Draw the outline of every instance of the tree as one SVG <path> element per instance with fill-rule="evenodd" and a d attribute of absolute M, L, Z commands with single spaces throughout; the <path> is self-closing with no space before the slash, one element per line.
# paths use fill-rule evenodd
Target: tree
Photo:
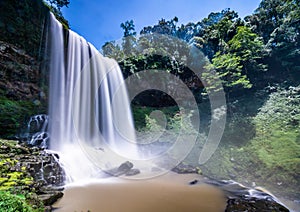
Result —
<path fill-rule="evenodd" d="M 44 2 L 45 4 L 56 17 L 58 21 L 60 21 L 63 26 L 68 29 L 70 28 L 69 25 L 68 21 L 64 18 L 62 12 L 61 13 L 61 8 L 65 7 L 69 7 L 68 6 L 70 2 L 69 0 L 45 0 Z"/>
<path fill-rule="evenodd" d="M 120 46 L 113 41 L 109 42 L 106 42 L 102 47 L 102 51 L 103 55 L 114 59 L 117 61 L 121 61 L 124 57 L 124 55 L 123 51 L 122 51 Z"/>
<path fill-rule="evenodd" d="M 243 67 L 243 74 L 249 78 L 252 83 L 255 83 L 261 79 L 261 73 L 267 70 L 267 66 L 263 62 L 264 57 L 266 56 L 266 52 L 264 48 L 264 44 L 261 37 L 259 37 L 256 33 L 252 32 L 250 28 L 245 26 L 241 26 L 237 28 L 237 33 L 228 43 L 229 48 L 229 52 L 239 57 L 240 59 L 240 63 Z"/>
<path fill-rule="evenodd" d="M 68 6 L 70 2 L 69 0 L 49 0 L 49 1 L 51 5 L 52 6 L 56 7 L 60 12 L 61 10 L 61 8 L 65 6 L 68 7 Z"/>
<path fill-rule="evenodd" d="M 124 35 L 124 37 L 131 36 L 135 36 L 136 34 L 135 30 L 135 26 L 133 20 L 129 20 L 131 21 L 126 21 L 125 23 L 121 23 L 120 26 L 124 31 L 123 37 Z"/>
<path fill-rule="evenodd" d="M 136 37 L 135 26 L 133 20 L 129 20 L 131 21 L 126 21 L 125 23 L 121 23 L 120 27 L 122 28 L 124 32 L 123 37 L 123 41 L 122 45 L 125 55 L 129 56 L 134 54 L 134 47 L 136 44 Z"/>
<path fill-rule="evenodd" d="M 270 72 L 275 78 L 277 82 L 284 80 L 300 81 L 299 77 L 300 65 L 299 56 L 300 58 L 300 30 L 300 0 L 263 0 L 258 8 L 253 15 L 246 17 L 247 25 L 250 26 L 252 30 L 262 36 L 266 45 L 266 47 L 269 53 L 269 57 L 267 61 L 270 67 Z"/>
<path fill-rule="evenodd" d="M 252 30 L 262 36 L 265 42 L 266 44 L 270 38 L 271 35 L 275 28 L 279 27 L 282 23 L 284 15 L 285 16 L 290 12 L 286 10 L 286 9 L 284 5 L 287 1 L 288 0 L 262 0 L 259 6 L 255 11 L 253 15 L 251 15 L 245 18 L 246 22 L 252 27 Z"/>
<path fill-rule="evenodd" d="M 217 13 L 211 13 L 208 17 L 203 19 L 197 26 L 201 26 L 198 31 L 194 36 L 194 45 L 201 49 L 205 55 L 207 55 L 210 60 L 212 59 L 214 55 L 218 52 L 223 52 L 227 51 L 227 42 L 235 35 L 237 27 L 243 25 L 242 20 L 238 18 L 238 14 L 234 11 L 229 10 L 231 9 L 227 9 Z"/>
<path fill-rule="evenodd" d="M 167 35 L 176 36 L 177 31 L 177 27 L 176 25 L 178 21 L 178 19 L 175 15 L 175 17 L 169 21 L 167 21 L 164 19 L 159 20 L 157 25 L 145 27 L 141 30 L 140 34 L 149 34 L 154 33 L 163 34 Z"/>
<path fill-rule="evenodd" d="M 222 80 L 226 91 L 230 93 L 234 90 L 238 89 L 243 88 L 247 89 L 252 87 L 254 82 L 255 84 L 259 77 L 257 77 L 261 71 L 265 71 L 266 67 L 261 61 L 264 56 L 264 46 L 261 38 L 257 34 L 253 33 L 249 27 L 243 26 L 237 27 L 237 33 L 233 37 L 233 38 L 226 43 L 227 47 L 226 52 L 218 51 L 214 56 L 212 60 L 212 65 L 216 70 L 219 76 Z"/>
<path fill-rule="evenodd" d="M 217 70 L 218 76 L 222 79 L 223 85 L 225 89 L 228 93 L 232 91 L 232 89 L 239 88 L 250 88 L 253 86 L 252 85 L 248 77 L 243 72 L 244 65 L 243 67 L 242 62 L 242 61 L 241 57 L 236 55 L 236 54 L 231 53 L 221 54 L 219 51 L 214 57 L 212 60 L 213 67 Z"/>

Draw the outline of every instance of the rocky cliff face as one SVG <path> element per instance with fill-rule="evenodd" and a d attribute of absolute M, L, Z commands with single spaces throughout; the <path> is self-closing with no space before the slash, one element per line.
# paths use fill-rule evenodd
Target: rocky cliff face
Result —
<path fill-rule="evenodd" d="M 39 113 L 46 113 L 47 103 L 47 74 L 43 65 L 45 58 L 47 18 L 49 13 L 48 9 L 41 0 L 2 0 L 0 3 L 0 137 L 5 138 L 16 138 L 31 115 Z"/>
<path fill-rule="evenodd" d="M 1 79 L 0 84 L 0 91 L 3 96 L 12 100 L 21 100 L 36 101 L 43 100 L 44 94 L 42 94 L 42 89 L 40 86 L 41 75 L 39 69 L 39 64 L 36 59 L 28 55 L 24 51 L 13 45 L 0 41 L 0 75 Z"/>
<path fill-rule="evenodd" d="M 37 113 L 45 113 L 47 106 L 47 95 L 46 77 L 42 74 L 40 62 L 39 62 L 33 57 L 27 54 L 26 51 L 6 42 L 0 41 L 0 119 L 0 137 L 9 138 L 14 138 L 19 134 L 23 124 L 25 124 L 30 116 Z"/>

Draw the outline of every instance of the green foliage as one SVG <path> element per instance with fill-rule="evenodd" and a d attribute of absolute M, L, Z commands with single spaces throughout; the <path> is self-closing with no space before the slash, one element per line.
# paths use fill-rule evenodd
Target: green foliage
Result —
<path fill-rule="evenodd" d="M 192 43 L 199 48 L 211 59 L 212 65 L 206 65 L 207 70 L 202 72 L 202 76 L 208 85 L 206 91 L 217 91 L 223 85 L 228 93 L 234 90 L 238 90 L 242 88 L 250 89 L 260 79 L 259 75 L 261 71 L 265 71 L 267 66 L 262 61 L 265 55 L 264 44 L 261 38 L 248 27 L 244 26 L 244 22 L 239 18 L 236 12 L 227 9 L 217 13 L 212 13 L 206 18 L 195 24 L 191 23 L 177 27 L 178 18 L 176 17 L 168 22 L 164 19 L 159 21 L 157 25 L 145 27 L 139 34 L 148 36 L 146 37 L 141 36 L 137 39 L 135 35 L 133 20 L 120 24 L 124 31 L 124 39 L 121 47 L 111 42 L 102 47 L 105 55 L 113 57 L 120 62 L 125 77 L 140 70 L 154 69 L 168 66 L 165 70 L 178 76 L 187 84 L 196 84 L 192 82 L 195 78 L 188 69 L 176 64 L 185 64 L 194 57 L 193 53 L 184 42 L 174 42 L 174 37 L 183 39 Z M 164 55 L 155 62 L 158 66 L 148 64 L 149 58 L 156 54 Z M 198 87 L 195 89 L 198 91 L 204 88 L 202 83 L 196 83 Z M 218 76 L 211 76 L 211 70 L 217 69 Z M 157 39 L 155 33 L 163 34 L 168 36 L 162 36 Z M 217 78 L 222 78 L 222 84 L 217 84 Z M 165 56 L 173 58 L 165 61 Z M 170 62 L 175 64 L 170 66 Z"/>
<path fill-rule="evenodd" d="M 44 211 L 43 203 L 39 200 L 34 192 L 35 191 L 34 180 L 30 174 L 26 163 L 21 162 L 18 158 L 20 157 L 24 157 L 24 150 L 26 153 L 27 149 L 20 145 L 19 145 L 17 141 L 9 140 L 0 140 L 0 211 L 26 211 L 26 205 L 31 205 L 31 211 Z M 12 206 L 13 202 L 13 198 L 19 196 L 24 204 L 24 209 L 14 208 Z M 11 195 L 12 199 L 2 197 L 6 195 Z M 16 208 L 22 206 L 15 203 Z"/>
<path fill-rule="evenodd" d="M 120 27 L 124 30 L 124 35 L 123 35 L 124 37 L 131 36 L 135 36 L 136 34 L 135 30 L 135 26 L 133 20 L 129 20 L 131 21 L 126 21 L 125 23 L 121 23 Z"/>
<path fill-rule="evenodd" d="M 260 110 L 254 119 L 254 123 L 256 128 L 256 135 L 251 144 L 252 145 L 251 149 L 256 152 L 260 160 L 271 170 L 278 170 L 278 174 L 295 176 L 300 174 L 299 170 L 300 164 L 300 133 L 299 129 L 300 125 L 300 87 L 290 87 L 286 89 L 277 88 L 277 91 L 271 94 L 269 98 Z M 298 180 L 298 186 L 300 183 Z"/>
<path fill-rule="evenodd" d="M 65 6 L 66 7 L 68 7 L 69 2 L 70 4 L 69 0 L 52 0 L 46 1 L 48 0 L 43 0 L 43 2 L 48 9 L 53 13 L 58 21 L 62 24 L 65 29 L 69 29 L 70 28 L 68 20 L 65 19 L 61 11 L 61 8 Z"/>
<path fill-rule="evenodd" d="M 22 114 L 24 113 L 24 109 L 16 102 L 9 100 L 5 99 L 1 99 L 0 102 L 0 109 L 1 113 L 0 120 L 0 126 L 3 131 L 1 132 L 2 136 L 7 137 L 16 135 L 16 129 L 19 129 L 20 125 L 21 115 Z"/>
<path fill-rule="evenodd" d="M 292 87 L 292 86 L 287 89 L 276 88 L 278 91 L 271 94 L 268 101 L 265 104 L 260 110 L 255 119 L 255 123 L 259 131 L 263 133 L 270 128 L 276 127 L 280 130 L 287 130 L 291 128 L 297 128 L 300 124 L 300 87 Z"/>
<path fill-rule="evenodd" d="M 241 27 L 237 27 L 237 32 L 229 42 L 228 41 L 229 46 L 229 50 L 230 52 L 234 52 L 238 55 L 244 60 L 242 61 L 254 61 L 261 58 L 261 54 L 263 53 L 263 42 L 261 38 L 255 33 L 253 33 L 249 27 L 243 26 L 239 26 Z"/>
<path fill-rule="evenodd" d="M 300 35 L 299 31 L 300 27 L 300 4 L 299 0 L 263 0 L 253 15 L 246 17 L 247 24 L 257 33 L 262 36 L 267 50 L 268 48 L 269 56 L 268 63 L 270 67 L 270 71 L 276 81 L 274 82 L 282 82 L 286 80 L 295 83 L 296 86 L 299 81 L 299 75 L 300 65 L 299 58 L 300 54 L 299 50 L 300 46 Z"/>
<path fill-rule="evenodd" d="M 259 157 L 268 167 L 273 168 L 280 167 L 287 172 L 295 172 L 299 174 L 300 159 L 300 133 L 299 129 L 300 123 L 300 87 L 290 87 L 287 89 L 280 89 L 279 87 L 277 92 L 271 94 L 269 99 L 261 109 L 253 121 L 255 122 L 257 131 L 257 135 L 253 142 L 254 146 L 258 152 Z"/>
<path fill-rule="evenodd" d="M 178 21 L 178 18 L 175 16 L 174 18 L 168 21 L 167 21 L 164 19 L 159 20 L 157 25 L 145 27 L 141 30 L 140 34 L 150 34 L 155 33 L 168 35 L 175 36 L 177 35 L 178 30 L 176 25 Z"/>
<path fill-rule="evenodd" d="M 299 178 L 300 172 L 300 135 L 299 126 L 300 128 L 299 109 L 300 91 L 299 87 L 290 87 L 292 88 L 282 90 L 280 89 L 276 92 L 270 95 L 269 99 L 257 115 L 254 120 L 256 127 L 256 136 L 251 142 L 248 150 L 254 152 L 262 165 L 268 172 L 272 173 L 272 179 L 268 179 L 271 181 L 284 182 L 289 182 L 288 190 L 290 194 L 299 195 L 299 191 L 295 191 L 294 188 L 298 188 L 300 184 Z"/>
<path fill-rule="evenodd" d="M 158 109 L 158 108 L 152 107 L 145 107 L 137 106 L 133 105 L 132 109 L 133 111 L 133 115 L 135 127 L 139 130 L 144 129 L 142 128 L 150 129 L 152 125 L 155 127 L 154 125 L 156 124 L 155 120 L 151 119 L 150 116 L 151 112 L 152 112 Z M 179 109 L 175 106 L 176 107 L 167 107 L 159 108 L 160 111 L 162 111 L 166 116 L 168 122 L 170 123 L 173 118 L 177 113 Z"/>
<path fill-rule="evenodd" d="M 124 53 L 121 48 L 122 48 L 121 46 L 117 44 L 113 41 L 111 42 L 106 42 L 102 47 L 102 51 L 103 55 L 114 59 L 117 61 L 122 61 L 122 60 L 125 56 L 124 57 Z"/>
<path fill-rule="evenodd" d="M 68 7 L 68 6 L 70 2 L 69 0 L 49 0 L 49 1 L 51 5 L 51 6 L 55 7 L 59 10 L 61 10 L 61 8 L 65 6 Z"/>
<path fill-rule="evenodd" d="M 223 142 L 234 146 L 241 147 L 247 145 L 250 140 L 255 137 L 256 133 L 256 129 L 254 124 L 252 118 L 246 116 L 241 114 L 234 114 L 234 116 L 227 119 L 227 123 L 225 131 L 223 135 L 222 143 Z"/>
<path fill-rule="evenodd" d="M 45 26 L 48 10 L 40 0 L 22 0 L 24 1 L 16 0 L 2 0 L 0 3 L 0 36 L 1 40 L 12 44 L 26 51 L 30 55 L 36 58 L 40 59 L 41 53 L 43 46 L 42 39 L 43 41 L 43 30 Z"/>
<path fill-rule="evenodd" d="M 271 87 L 267 90 L 273 91 L 265 102 L 260 108 L 257 114 L 249 113 L 254 116 L 246 115 L 249 105 L 258 104 L 256 98 L 249 98 L 245 100 L 243 104 L 239 104 L 240 106 L 244 105 L 243 108 L 238 108 L 232 107 L 232 109 L 239 110 L 239 113 L 235 113 L 228 117 L 226 128 L 219 146 L 217 150 L 209 161 L 201 168 L 205 175 L 221 179 L 227 178 L 236 180 L 245 184 L 253 182 L 259 185 L 271 190 L 275 195 L 296 198 L 300 195 L 299 190 L 300 180 L 299 182 L 300 168 L 300 121 L 299 117 L 300 111 L 300 86 L 296 87 L 283 88 L 275 87 Z"/>
<path fill-rule="evenodd" d="M 262 41 L 259 36 L 251 31 L 249 27 L 243 26 L 239 26 L 236 33 L 226 44 L 226 50 L 220 51 L 215 54 L 212 60 L 212 68 L 216 69 L 220 78 L 221 78 L 226 91 L 230 91 L 235 88 L 251 88 L 253 83 L 257 80 L 257 76 L 260 71 L 265 71 L 267 66 L 260 62 L 264 55 L 264 46 Z"/>
<path fill-rule="evenodd" d="M 241 57 L 235 55 L 230 53 L 224 54 L 222 54 L 218 52 L 212 60 L 214 68 L 216 68 L 217 71 L 220 78 L 221 78 L 223 82 L 223 86 L 227 89 L 232 87 L 239 86 L 241 86 L 237 88 L 250 88 L 253 86 L 252 85 L 246 75 L 245 76 L 242 72 L 243 65 L 241 63 Z"/>
<path fill-rule="evenodd" d="M 164 135 L 162 135 L 164 141 L 170 141 L 174 142 L 174 140 L 178 135 L 180 133 L 187 135 L 190 134 L 199 134 L 194 128 L 192 124 L 191 120 L 193 116 L 193 112 L 187 114 L 182 110 L 177 107 L 164 107 L 160 108 L 146 107 L 141 107 L 133 106 L 133 113 L 135 126 L 138 131 L 143 134 L 149 134 L 154 133 L 154 135 L 161 132 L 164 132 Z M 158 116 L 152 114 L 157 112 L 157 110 L 160 111 Z"/>
<path fill-rule="evenodd" d="M 127 57 L 131 55 L 134 55 L 134 48 L 136 44 L 136 37 L 135 26 L 133 20 L 129 20 L 131 21 L 126 21 L 125 23 L 121 23 L 120 27 L 124 30 L 124 33 L 122 47 L 124 52 Z"/>
<path fill-rule="evenodd" d="M 228 93 L 237 94 L 242 92 L 238 90 L 251 88 L 260 89 L 275 81 L 282 81 L 287 80 L 297 85 L 300 79 L 298 72 L 300 70 L 299 53 L 300 38 L 299 27 L 300 21 L 299 1 L 285 0 L 286 1 L 272 0 L 263 0 L 258 8 L 253 15 L 246 17 L 244 21 L 240 19 L 235 11 L 228 9 L 217 12 L 210 13 L 207 18 L 195 23 L 189 23 L 185 25 L 177 26 L 178 18 L 176 17 L 170 20 L 160 19 L 156 25 L 144 27 L 140 34 L 149 36 L 146 38 L 141 37 L 137 39 L 134 29 L 133 21 L 128 21 L 120 25 L 124 30 L 124 35 L 130 35 L 127 40 L 124 40 L 122 47 L 111 43 L 107 44 L 105 53 L 116 58 L 119 61 L 130 64 L 131 68 L 124 71 L 128 70 L 132 73 L 138 70 L 135 66 L 139 61 L 133 61 L 132 57 L 143 55 L 147 56 L 157 54 L 164 55 L 165 52 L 171 53 L 170 57 L 174 57 L 179 62 L 186 62 L 187 57 L 191 56 L 189 51 L 184 49 L 182 45 L 176 46 L 171 46 L 175 43 L 168 41 L 168 38 L 161 38 L 157 45 L 156 39 L 148 38 L 156 33 L 175 37 L 181 39 L 194 45 L 202 51 L 203 51 L 213 65 L 207 66 L 208 70 L 203 72 L 203 79 L 207 81 L 209 86 L 206 90 L 219 90 L 221 85 L 215 85 L 215 81 L 216 77 L 221 77 L 223 86 Z M 218 75 L 214 77 L 210 75 L 210 70 L 217 69 Z M 188 69 L 181 69 L 182 75 Z M 202 86 L 201 83 L 197 86 Z"/>
<path fill-rule="evenodd" d="M 38 109 L 32 102 L 28 101 L 17 101 L 8 99 L 4 97 L 0 97 L 0 130 L 1 128 L 0 136 L 6 138 L 11 138 L 17 135 L 22 123 L 32 115 L 35 114 Z"/>
<path fill-rule="evenodd" d="M 208 17 L 203 19 L 200 23 L 200 30 L 194 34 L 194 45 L 201 49 L 207 57 L 211 60 L 218 51 L 222 53 L 226 51 L 228 47 L 227 42 L 235 35 L 237 27 L 243 25 L 243 22 L 239 19 L 237 13 L 234 11 L 229 10 L 231 9 L 227 9 L 217 13 L 211 13 Z"/>
<path fill-rule="evenodd" d="M 0 192 L 0 211 L 3 212 L 29 212 L 42 211 L 41 209 L 39 210 L 34 210 L 26 201 L 24 196 L 11 194 L 7 192 Z"/>

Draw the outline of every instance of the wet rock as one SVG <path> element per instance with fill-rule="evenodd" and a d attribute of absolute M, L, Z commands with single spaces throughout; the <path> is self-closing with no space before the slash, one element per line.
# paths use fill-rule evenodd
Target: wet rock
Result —
<path fill-rule="evenodd" d="M 123 163 L 117 168 L 115 168 L 108 170 L 105 171 L 105 172 L 112 176 L 116 176 L 117 177 L 122 175 L 131 176 L 139 173 L 141 172 L 137 169 L 132 169 L 134 165 L 131 162 L 127 161 Z"/>
<path fill-rule="evenodd" d="M 283 205 L 272 195 L 261 190 L 249 188 L 244 186 L 241 184 L 231 180 L 227 181 L 223 180 L 223 181 L 210 180 L 206 183 L 212 184 L 221 188 L 226 194 L 228 199 L 226 208 L 225 212 L 238 212 L 242 211 L 253 212 L 266 212 L 270 211 L 275 212 L 288 212 L 289 210 Z"/>
<path fill-rule="evenodd" d="M 65 174 L 63 170 L 58 161 L 58 156 L 39 148 L 30 148 L 16 141 L 0 140 L 1 161 L 5 161 L 1 165 L 1 173 L 3 174 L 2 178 L 7 177 L 6 181 L 2 180 L 0 183 L 0 187 L 10 180 L 10 176 L 14 175 L 13 187 L 18 189 L 25 190 L 28 192 L 38 194 L 37 198 L 41 198 L 47 204 L 53 204 L 56 200 L 62 196 L 61 189 L 65 179 Z M 38 195 L 42 195 L 41 197 Z"/>
<path fill-rule="evenodd" d="M 63 197 L 63 193 L 59 191 L 55 192 L 53 192 L 45 194 L 39 195 L 39 199 L 42 201 L 45 206 L 49 206 L 53 204 L 58 200 Z"/>
<path fill-rule="evenodd" d="M 121 172 L 127 172 L 131 169 L 133 168 L 133 164 L 131 162 L 127 161 L 125 162 L 118 167 L 118 171 Z"/>
<path fill-rule="evenodd" d="M 126 172 L 125 176 L 133 176 L 139 174 L 140 174 L 140 170 L 138 169 L 133 169 L 129 170 L 128 172 Z"/>
<path fill-rule="evenodd" d="M 189 181 L 189 185 L 194 185 L 198 183 L 199 181 L 195 179 L 196 180 L 194 180 L 190 182 Z"/>
<path fill-rule="evenodd" d="M 265 211 L 265 212 L 269 211 L 276 212 L 289 212 L 289 210 L 283 206 L 278 203 L 277 202 L 264 199 L 260 199 L 256 198 L 252 197 L 254 198 L 239 198 L 229 199 L 227 202 L 227 206 L 225 212 L 238 212 L 242 211 L 253 212 L 260 212 Z"/>
<path fill-rule="evenodd" d="M 171 170 L 179 174 L 186 174 L 190 173 L 201 174 L 201 171 L 199 167 L 194 167 L 194 166 L 182 163 L 179 164 Z"/>

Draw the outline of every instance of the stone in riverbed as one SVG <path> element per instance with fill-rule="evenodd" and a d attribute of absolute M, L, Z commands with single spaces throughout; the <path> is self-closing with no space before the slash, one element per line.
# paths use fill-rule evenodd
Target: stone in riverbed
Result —
<path fill-rule="evenodd" d="M 199 181 L 196 179 L 194 180 L 190 182 L 189 181 L 189 185 L 194 185 L 198 183 Z"/>
<path fill-rule="evenodd" d="M 270 201 L 266 199 L 260 199 L 252 197 L 253 198 L 232 198 L 227 201 L 227 206 L 225 212 L 237 212 L 241 211 L 258 212 L 264 211 L 283 212 L 289 212 L 289 210 L 283 206 L 274 201 Z"/>
<path fill-rule="evenodd" d="M 118 167 L 118 171 L 121 172 L 127 172 L 131 169 L 133 168 L 133 164 L 131 162 L 127 161 L 123 163 Z"/>
<path fill-rule="evenodd" d="M 181 163 L 179 164 L 171 170 L 179 174 L 190 174 L 188 173 L 202 174 L 201 171 L 202 170 L 198 167 L 194 167 L 194 166 L 183 163 Z"/>
<path fill-rule="evenodd" d="M 44 194 L 38 196 L 41 201 L 42 201 L 45 206 L 49 206 L 52 205 L 58 200 L 62 197 L 63 197 L 63 193 L 59 191 L 53 191 L 53 192 L 45 194 Z"/>
<path fill-rule="evenodd" d="M 105 172 L 112 176 L 113 176 L 117 177 L 122 175 L 131 176 L 135 175 L 140 173 L 140 170 L 136 169 L 132 169 L 134 165 L 131 162 L 127 161 L 123 163 L 117 168 L 115 168 L 105 171 Z"/>
<path fill-rule="evenodd" d="M 254 189 L 246 187 L 241 184 L 231 180 L 228 181 L 224 180 L 222 181 L 210 180 L 206 183 L 212 184 L 221 188 L 225 193 L 228 199 L 226 208 L 225 212 L 238 212 L 242 211 L 255 212 L 270 212 L 268 211 L 277 212 L 289 212 L 289 210 L 273 196 L 266 192 L 259 189 Z"/>
<path fill-rule="evenodd" d="M 140 170 L 138 169 L 132 169 L 128 171 L 125 175 L 126 176 L 133 176 L 139 174 L 140 174 Z"/>

